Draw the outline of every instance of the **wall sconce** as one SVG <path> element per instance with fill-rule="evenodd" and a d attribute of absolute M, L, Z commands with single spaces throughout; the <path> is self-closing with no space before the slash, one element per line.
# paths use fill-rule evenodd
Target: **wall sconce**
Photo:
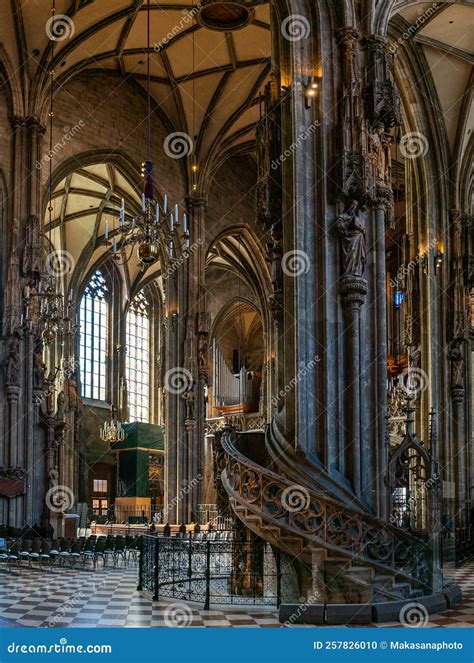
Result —
<path fill-rule="evenodd" d="M 305 76 L 302 81 L 303 90 L 305 97 L 305 107 L 310 108 L 312 104 L 312 100 L 315 98 L 319 91 L 320 78 L 313 76 Z"/>
<path fill-rule="evenodd" d="M 442 254 L 439 250 L 435 253 L 434 258 L 434 270 L 436 276 L 437 274 L 439 269 L 441 268 L 443 260 L 443 252 Z"/>

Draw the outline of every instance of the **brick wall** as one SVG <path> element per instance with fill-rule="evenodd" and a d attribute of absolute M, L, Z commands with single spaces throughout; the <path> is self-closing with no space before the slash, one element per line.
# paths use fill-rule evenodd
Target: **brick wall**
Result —
<path fill-rule="evenodd" d="M 209 190 L 208 203 L 206 214 L 206 235 L 209 244 L 215 237 L 227 227 L 245 223 L 253 228 L 257 237 L 261 237 L 262 232 L 255 222 L 256 214 L 256 166 L 254 160 L 249 156 L 241 156 L 228 159 L 215 174 Z"/>
<path fill-rule="evenodd" d="M 137 85 L 111 73 L 86 72 L 68 83 L 58 94 L 55 101 L 55 114 L 53 143 L 61 142 L 69 128 L 79 125 L 80 129 L 75 134 L 53 158 L 53 171 L 66 159 L 79 156 L 83 153 L 98 150 L 122 151 L 138 168 L 147 156 L 147 144 L 146 99 Z M 164 153 L 163 142 L 169 132 L 154 113 L 152 124 L 152 138 L 153 144 L 152 155 L 155 165 L 155 173 L 158 190 L 169 195 L 171 200 L 182 203 L 185 193 L 183 166 L 179 160 L 170 158 Z M 48 168 L 42 168 L 42 181 L 46 182 L 48 175 Z M 49 142 L 49 131 L 44 136 L 46 146 Z"/>

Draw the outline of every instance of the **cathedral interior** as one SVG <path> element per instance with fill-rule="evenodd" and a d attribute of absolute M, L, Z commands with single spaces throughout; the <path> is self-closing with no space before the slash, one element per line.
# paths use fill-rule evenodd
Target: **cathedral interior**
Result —
<path fill-rule="evenodd" d="M 0 577 L 12 593 L 22 585 L 38 586 L 47 573 L 79 584 L 88 573 L 107 574 L 156 603 L 164 600 L 172 625 L 185 626 L 168 609 L 178 597 L 195 621 L 212 606 L 255 606 L 279 625 L 367 624 L 437 619 L 446 625 L 473 592 L 462 583 L 474 552 L 473 383 L 474 317 L 473 138 L 473 5 L 463 1 L 356 0 L 0 0 Z M 1 602 L 0 619 L 41 626 L 45 614 L 19 614 Z M 474 626 L 472 611 L 463 611 L 461 624 Z M 82 622 L 77 612 L 58 623 Z"/>

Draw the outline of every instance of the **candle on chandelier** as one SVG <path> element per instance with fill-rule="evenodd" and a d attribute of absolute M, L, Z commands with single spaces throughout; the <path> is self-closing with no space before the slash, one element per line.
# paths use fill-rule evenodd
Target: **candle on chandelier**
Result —
<path fill-rule="evenodd" d="M 185 212 L 183 215 L 183 231 L 186 235 L 188 232 L 188 228 L 187 215 Z"/>
<path fill-rule="evenodd" d="M 125 209 L 124 200 L 123 197 L 121 202 L 120 217 L 120 225 L 122 226 L 124 225 L 125 217 Z"/>
<path fill-rule="evenodd" d="M 160 208 L 158 203 L 156 204 L 155 213 L 155 223 L 158 224 L 159 224 L 160 220 Z"/>
<path fill-rule="evenodd" d="M 108 240 L 108 221 L 106 221 L 105 224 L 105 239 Z"/>
<path fill-rule="evenodd" d="M 167 196 L 165 193 L 164 199 L 163 210 L 166 215 L 167 212 Z"/>
<path fill-rule="evenodd" d="M 179 223 L 179 209 L 178 204 L 175 204 L 175 225 L 177 226 Z"/>

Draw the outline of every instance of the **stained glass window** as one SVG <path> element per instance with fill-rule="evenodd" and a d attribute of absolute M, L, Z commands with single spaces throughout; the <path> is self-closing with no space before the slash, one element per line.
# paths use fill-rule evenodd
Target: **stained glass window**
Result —
<path fill-rule="evenodd" d="M 83 397 L 100 400 L 106 400 L 107 356 L 107 344 L 109 317 L 108 292 L 106 282 L 101 271 L 97 270 L 93 275 L 85 289 L 80 304 L 80 360 L 81 392 Z"/>
<path fill-rule="evenodd" d="M 127 348 L 126 359 L 126 373 L 130 421 L 149 422 L 150 363 L 150 330 L 149 303 L 141 290 L 131 302 L 127 315 L 126 324 L 126 344 Z"/>

